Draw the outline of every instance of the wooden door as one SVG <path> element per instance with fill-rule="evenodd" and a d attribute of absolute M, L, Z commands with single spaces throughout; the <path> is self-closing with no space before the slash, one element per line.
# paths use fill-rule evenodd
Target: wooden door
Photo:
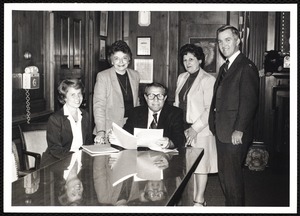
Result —
<path fill-rule="evenodd" d="M 85 79 L 85 56 L 86 44 L 85 29 L 86 23 L 85 17 L 86 13 L 79 11 L 60 11 L 58 12 L 54 12 L 54 35 L 55 59 L 54 57 L 55 65 L 55 82 L 54 86 L 55 94 L 55 110 L 58 110 L 61 106 L 57 99 L 57 88 L 59 84 L 63 79 L 70 78 L 76 78 L 81 79 L 86 86 Z M 85 106 L 87 102 L 83 101 L 83 106 Z"/>

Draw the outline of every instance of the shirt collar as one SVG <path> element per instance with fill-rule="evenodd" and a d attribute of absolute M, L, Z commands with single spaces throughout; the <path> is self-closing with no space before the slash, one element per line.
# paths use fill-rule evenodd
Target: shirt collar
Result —
<path fill-rule="evenodd" d="M 66 116 L 71 116 L 70 112 L 66 104 L 64 104 L 63 109 L 65 117 Z M 77 109 L 78 117 L 81 118 L 82 114 L 81 110 L 78 108 Z"/>
<path fill-rule="evenodd" d="M 238 51 L 234 53 L 231 57 L 228 58 L 229 62 L 228 69 L 230 67 L 233 62 L 240 53 L 240 50 L 238 50 Z"/>
<path fill-rule="evenodd" d="M 154 112 L 148 108 L 149 112 L 148 111 L 148 116 L 151 116 L 153 119 L 153 116 Z M 157 119 L 159 119 L 159 117 L 161 110 L 155 113 L 157 113 Z"/>

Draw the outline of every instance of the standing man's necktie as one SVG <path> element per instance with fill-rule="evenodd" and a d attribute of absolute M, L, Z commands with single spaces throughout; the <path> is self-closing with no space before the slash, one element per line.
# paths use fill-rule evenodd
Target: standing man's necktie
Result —
<path fill-rule="evenodd" d="M 157 113 L 155 113 L 154 112 L 153 117 L 154 118 L 150 125 L 150 129 L 157 129 Z"/>
<path fill-rule="evenodd" d="M 221 80 L 223 80 L 227 73 L 228 71 L 229 61 L 228 58 L 224 64 L 223 72 L 222 72 L 221 76 Z"/>

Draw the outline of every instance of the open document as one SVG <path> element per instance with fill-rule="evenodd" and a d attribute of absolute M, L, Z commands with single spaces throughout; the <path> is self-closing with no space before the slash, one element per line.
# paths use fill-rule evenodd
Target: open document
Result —
<path fill-rule="evenodd" d="M 137 138 L 113 122 L 112 125 L 113 130 L 112 131 L 113 135 L 113 139 L 110 139 L 110 142 L 115 145 L 119 146 L 126 149 L 137 149 Z"/>
<path fill-rule="evenodd" d="M 137 137 L 137 146 L 140 147 L 148 147 L 154 143 L 159 139 L 163 137 L 163 129 L 150 129 L 138 128 L 134 128 L 134 136 Z"/>
<path fill-rule="evenodd" d="M 127 149 L 137 149 L 137 147 L 146 147 L 150 149 L 155 151 L 166 152 L 171 152 L 178 151 L 175 149 L 164 149 L 154 143 L 158 140 L 163 137 L 163 129 L 150 129 L 138 128 L 134 128 L 134 135 L 131 134 L 116 124 L 112 122 L 113 132 L 112 130 L 113 137 L 114 138 L 110 139 L 111 144 L 113 144 L 121 147 Z"/>

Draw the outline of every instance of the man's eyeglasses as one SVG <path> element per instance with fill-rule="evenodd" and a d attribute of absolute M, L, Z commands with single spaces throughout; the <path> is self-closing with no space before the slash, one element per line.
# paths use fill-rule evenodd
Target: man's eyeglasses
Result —
<path fill-rule="evenodd" d="M 147 94 L 147 98 L 150 100 L 154 100 L 155 96 L 158 100 L 163 100 L 165 96 L 166 95 L 161 94 L 157 94 L 149 93 L 151 94 Z"/>
<path fill-rule="evenodd" d="M 164 196 L 164 191 L 157 191 L 149 190 L 145 192 L 147 193 L 146 194 L 151 198 L 155 198 L 156 197 L 160 199 L 162 199 Z"/>

